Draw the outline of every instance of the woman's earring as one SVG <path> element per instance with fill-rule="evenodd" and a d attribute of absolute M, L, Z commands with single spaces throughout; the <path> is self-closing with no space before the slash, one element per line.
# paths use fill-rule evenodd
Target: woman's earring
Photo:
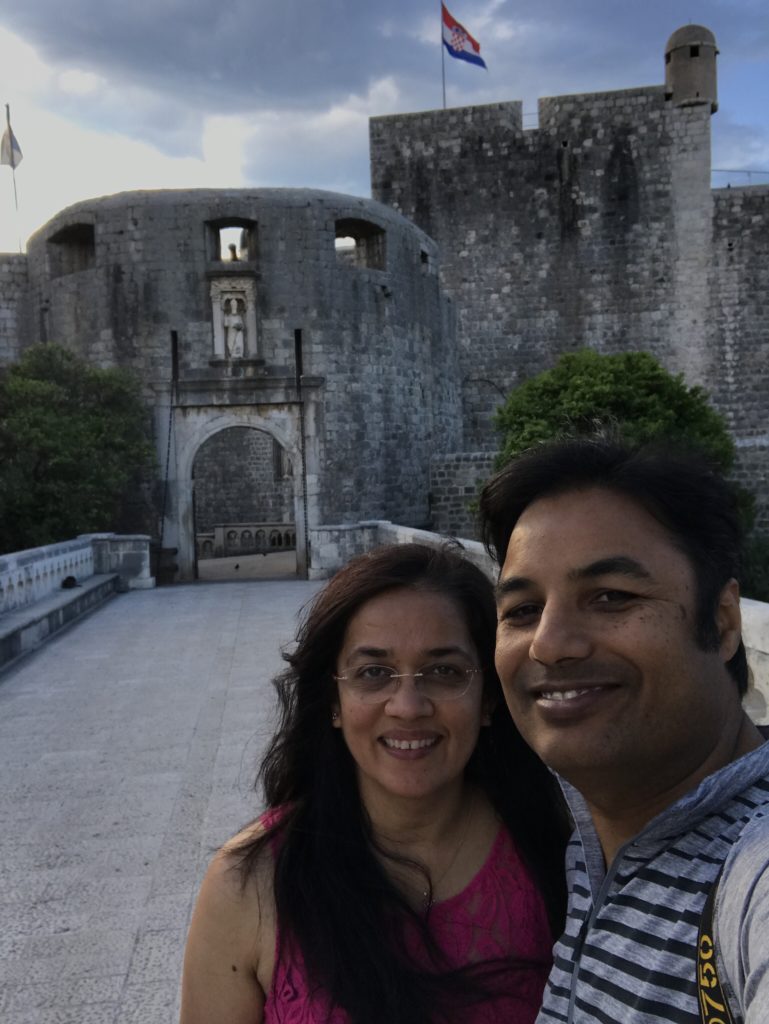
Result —
<path fill-rule="evenodd" d="M 339 717 L 339 713 L 335 710 L 336 711 L 332 711 L 332 722 L 336 722 L 337 721 Z"/>

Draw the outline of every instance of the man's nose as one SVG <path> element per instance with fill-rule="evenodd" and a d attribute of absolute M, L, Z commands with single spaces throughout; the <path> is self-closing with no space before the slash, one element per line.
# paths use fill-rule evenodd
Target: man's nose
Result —
<path fill-rule="evenodd" d="M 563 606 L 556 603 L 546 605 L 542 612 L 529 649 L 529 655 L 532 660 L 545 664 L 555 664 L 563 660 L 583 659 L 589 656 L 592 650 L 592 641 L 585 624 L 576 609 Z"/>

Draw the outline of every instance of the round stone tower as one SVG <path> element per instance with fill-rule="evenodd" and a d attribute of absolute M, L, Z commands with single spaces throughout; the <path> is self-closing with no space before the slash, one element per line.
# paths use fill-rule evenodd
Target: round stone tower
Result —
<path fill-rule="evenodd" d="M 95 365 L 132 368 L 142 383 L 153 412 L 163 503 L 157 502 L 164 547 L 174 549 L 181 579 L 190 579 L 193 573 L 196 527 L 195 478 L 211 439 L 223 477 L 256 496 L 271 480 L 271 505 L 255 498 L 234 520 L 229 504 L 219 503 L 215 524 L 248 524 L 251 536 L 265 521 L 282 520 L 289 534 L 296 530 L 298 568 L 308 532 L 321 524 L 351 524 L 365 519 L 385 519 L 417 527 L 429 522 L 430 455 L 457 449 L 461 437 L 458 366 L 451 308 L 438 281 L 437 244 L 399 213 L 373 200 L 310 189 L 179 190 L 130 193 L 84 201 L 59 213 L 28 242 L 32 341 L 59 341 Z M 208 479 L 208 491 L 196 476 L 199 493 L 214 493 L 216 480 Z"/>
<path fill-rule="evenodd" d="M 718 110 L 716 60 L 718 52 L 715 37 L 709 29 L 699 25 L 689 24 L 678 29 L 670 36 L 665 49 L 665 81 L 666 97 L 677 106 L 710 104 L 711 114 Z"/>

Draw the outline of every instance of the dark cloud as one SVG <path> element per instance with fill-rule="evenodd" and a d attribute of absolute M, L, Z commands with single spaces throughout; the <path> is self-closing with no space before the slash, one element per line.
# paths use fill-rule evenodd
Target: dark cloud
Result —
<path fill-rule="evenodd" d="M 312 122 L 332 106 L 367 97 L 375 81 L 393 77 L 392 107 L 366 111 L 379 113 L 433 108 L 441 104 L 438 0 L 392 0 L 384 7 L 355 0 L 159 0 L 117 4 L 103 0 L 0 1 L 0 22 L 37 47 L 49 64 L 92 71 L 108 83 L 101 95 L 51 101 L 54 109 L 102 131 L 106 128 L 153 143 L 168 154 L 198 155 L 203 117 L 212 114 L 238 114 L 257 118 L 264 112 L 283 112 L 296 137 L 286 138 L 270 158 L 257 141 L 249 150 L 248 174 L 286 172 L 285 184 L 300 174 L 333 178 L 333 154 L 343 152 L 358 165 L 365 157 L 365 139 L 335 147 L 333 137 L 316 141 Z M 753 93 L 729 84 L 729 73 L 742 81 L 748 64 L 756 68 L 755 83 L 766 91 L 769 25 L 763 0 L 647 0 L 641 5 L 610 0 L 449 0 L 450 9 L 480 40 L 489 73 L 446 58 L 448 101 L 454 105 L 522 99 L 526 113 L 536 111 L 536 98 L 567 93 L 601 91 L 661 83 L 664 79 L 664 46 L 669 35 L 693 16 L 714 31 L 721 51 L 720 78 L 721 107 L 736 124 L 744 106 L 760 103 Z M 300 154 L 299 158 L 284 158 L 282 152 Z"/>
<path fill-rule="evenodd" d="M 209 0 L 163 0 L 116 4 L 100 0 L 36 1 L 0 0 L 2 22 L 40 48 L 49 61 L 66 62 L 169 93 L 179 92 L 206 112 L 297 106 L 318 108 L 363 90 L 370 79 L 398 72 L 428 82 L 436 76 L 439 57 L 438 6 L 433 0 L 418 7 L 412 0 L 391 0 L 385 9 L 355 0 L 236 0 L 213 5 Z M 602 88 L 619 80 L 640 84 L 660 80 L 664 44 L 669 34 L 691 16 L 691 2 L 652 0 L 640 6 L 608 0 L 588 0 L 577 5 L 567 0 L 459 0 L 449 5 L 471 31 L 475 31 L 488 58 L 494 88 L 521 81 L 553 84 L 552 92 L 574 83 L 571 89 L 581 89 L 592 79 Z M 715 30 L 721 47 L 748 56 L 767 55 L 767 21 L 763 4 L 706 0 L 696 5 L 697 18 Z M 435 17 L 435 48 L 419 37 L 418 29 Z M 468 91 L 486 88 L 481 83 L 467 82 Z"/>
<path fill-rule="evenodd" d="M 325 0 L 315 3 L 292 0 L 234 0 L 218 5 L 206 0 L 111 5 L 100 0 L 69 0 L 64 18 L 60 6 L 48 0 L 22 5 L 3 0 L 0 6 L 4 23 L 40 48 L 47 60 L 70 63 L 165 91 L 183 90 L 188 101 L 195 102 L 208 112 L 253 110 L 255 106 L 322 105 L 338 99 L 367 79 L 397 67 L 397 50 L 405 45 L 420 48 L 418 41 L 383 37 L 369 6 L 353 0 Z M 414 20 L 413 8 L 403 0 L 390 6 L 407 22 Z"/>

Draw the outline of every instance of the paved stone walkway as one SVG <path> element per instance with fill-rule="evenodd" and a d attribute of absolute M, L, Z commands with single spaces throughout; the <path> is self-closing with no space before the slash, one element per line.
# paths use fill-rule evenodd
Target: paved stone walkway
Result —
<path fill-rule="evenodd" d="M 265 554 L 233 556 L 222 558 L 198 560 L 198 579 L 202 581 L 268 579 L 273 580 L 296 577 L 296 553 L 292 550 L 285 552 L 272 552 Z"/>
<path fill-rule="evenodd" d="M 120 595 L 0 678 L 0 1020 L 9 1024 L 174 1024 L 178 1015 L 178 988 L 185 935 L 192 903 L 207 862 L 215 847 L 261 808 L 252 788 L 256 762 L 272 727 L 273 692 L 269 681 L 281 664 L 278 648 L 293 637 L 297 612 L 320 584 L 289 580 L 277 582 L 201 583 Z"/>

